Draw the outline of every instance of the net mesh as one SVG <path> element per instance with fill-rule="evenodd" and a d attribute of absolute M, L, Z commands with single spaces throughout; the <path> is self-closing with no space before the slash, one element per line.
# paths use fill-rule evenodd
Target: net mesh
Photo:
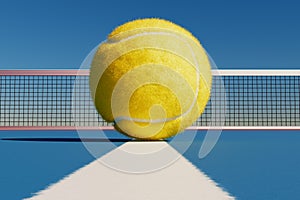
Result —
<path fill-rule="evenodd" d="M 88 76 L 64 75 L 0 75 L 0 127 L 36 127 L 40 126 L 55 127 L 70 127 L 81 126 L 85 127 L 110 126 L 113 124 L 105 122 L 97 113 L 91 100 L 89 91 Z M 224 126 L 300 126 L 300 76 L 255 76 L 234 75 L 221 77 L 223 81 L 226 94 L 226 105 L 223 98 L 218 98 L 221 94 L 219 87 L 214 78 L 212 88 L 212 96 L 215 96 L 215 110 L 210 99 L 203 115 L 192 125 L 197 126 L 210 126 L 213 114 L 218 115 L 218 106 L 227 106 L 227 109 Z M 75 99 L 76 109 L 72 109 L 72 94 L 75 80 L 79 83 L 76 87 L 76 91 L 81 93 Z M 77 116 L 74 123 L 73 113 Z"/>

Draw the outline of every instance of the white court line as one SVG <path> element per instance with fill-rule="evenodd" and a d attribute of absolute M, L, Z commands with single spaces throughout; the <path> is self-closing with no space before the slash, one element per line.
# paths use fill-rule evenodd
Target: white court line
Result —
<path fill-rule="evenodd" d="M 160 142 L 160 144 L 165 146 L 181 157 L 175 163 L 161 170 L 155 172 L 143 174 L 135 174 L 123 173 L 104 166 L 100 161 L 112 155 L 117 149 L 113 150 L 100 158 L 78 170 L 58 182 L 39 192 L 34 196 L 26 200 L 57 200 L 61 199 L 68 200 L 85 200 L 83 199 L 93 200 L 99 199 L 112 200 L 181 200 L 185 199 L 190 200 L 220 200 L 235 199 L 221 188 L 213 181 L 185 158 L 178 153 L 175 149 L 165 142 Z M 140 147 L 137 142 L 128 142 L 116 148 L 124 149 Z M 148 147 L 155 145 L 157 146 L 157 142 L 146 142 L 142 145 L 149 145 Z"/>

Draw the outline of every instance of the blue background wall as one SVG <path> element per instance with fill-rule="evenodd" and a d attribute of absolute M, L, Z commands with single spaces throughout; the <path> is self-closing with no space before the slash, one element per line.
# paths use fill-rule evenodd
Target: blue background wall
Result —
<path fill-rule="evenodd" d="M 90 0 L 80 1 L 35 1 L 31 0 L 23 1 L 2 1 L 0 3 L 0 69 L 27 68 L 39 69 L 52 68 L 79 68 L 80 64 L 89 51 L 100 42 L 105 39 L 106 35 L 116 26 L 133 19 L 148 17 L 158 17 L 168 19 L 185 27 L 198 37 L 217 64 L 219 68 L 284 68 L 297 69 L 300 65 L 299 55 L 300 49 L 299 3 L 290 0 L 280 1 L 240 1 L 236 0 L 226 1 L 164 1 L 160 0 L 142 1 L 133 0 L 119 1 L 94 1 Z"/>

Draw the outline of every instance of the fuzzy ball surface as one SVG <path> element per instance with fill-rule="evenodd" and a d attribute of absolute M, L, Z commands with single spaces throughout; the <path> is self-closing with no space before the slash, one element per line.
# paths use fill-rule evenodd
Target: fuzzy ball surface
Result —
<path fill-rule="evenodd" d="M 97 110 L 102 117 L 108 122 L 114 122 L 115 128 L 122 133 L 131 137 L 146 140 L 157 140 L 167 138 L 175 135 L 194 123 L 204 110 L 210 96 L 210 91 L 212 79 L 209 60 L 205 51 L 198 40 L 188 31 L 180 26 L 166 20 L 152 18 L 150 19 L 140 19 L 125 23 L 114 30 L 108 35 L 107 40 L 100 44 L 97 51 L 94 56 L 90 71 L 90 85 L 91 95 Z"/>

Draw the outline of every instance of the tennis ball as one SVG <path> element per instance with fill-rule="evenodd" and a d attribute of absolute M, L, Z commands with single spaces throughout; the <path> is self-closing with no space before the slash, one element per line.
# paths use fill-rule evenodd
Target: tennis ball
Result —
<path fill-rule="evenodd" d="M 146 140 L 155 140 L 167 138 L 173 136 L 182 131 L 193 123 L 202 114 L 209 99 L 212 77 L 210 69 L 210 63 L 206 53 L 198 40 L 187 30 L 167 20 L 151 18 L 152 19 L 139 19 L 124 24 L 118 27 L 109 34 L 106 41 L 100 44 L 93 58 L 90 71 L 90 85 L 91 95 L 97 110 L 103 118 L 108 122 L 113 122 L 116 129 L 122 133 L 131 137 Z"/>

